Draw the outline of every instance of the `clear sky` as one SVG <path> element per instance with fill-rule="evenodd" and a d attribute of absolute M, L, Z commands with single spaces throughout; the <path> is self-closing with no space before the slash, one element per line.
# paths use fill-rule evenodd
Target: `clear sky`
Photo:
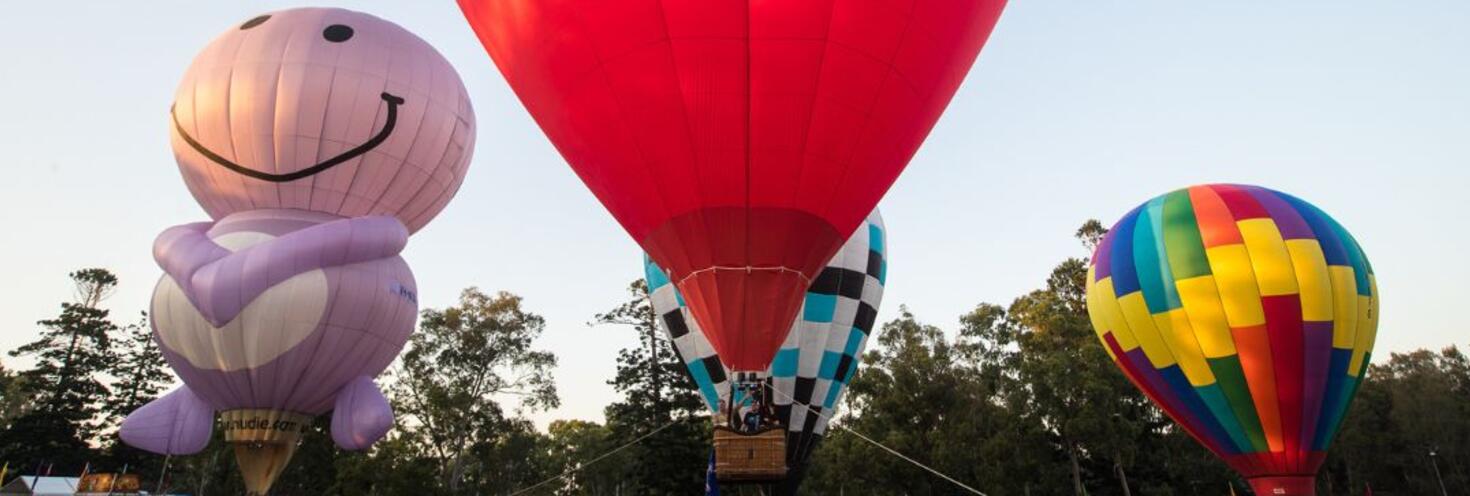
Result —
<path fill-rule="evenodd" d="M 958 316 L 982 301 L 1002 303 L 1041 284 L 1051 267 L 1063 257 L 1086 255 L 1070 235 L 1088 217 L 1110 224 L 1131 207 L 1159 193 L 1198 182 L 1254 183 L 1297 194 L 1326 210 L 1356 234 L 1374 264 L 1383 298 L 1377 354 L 1470 342 L 1461 317 L 1470 269 L 1463 254 L 1470 241 L 1470 62 L 1470 3 L 1463 0 L 1334 0 L 1186 2 L 1175 0 L 1013 1 L 956 99 L 882 205 L 890 232 L 890 283 L 880 320 L 891 319 L 903 303 L 922 319 L 952 329 Z M 166 227 L 207 218 L 183 186 L 168 146 L 167 112 L 177 80 L 194 56 L 214 35 L 264 11 L 301 5 L 284 1 L 96 1 L 14 2 L 0 16 L 0 230 L 0 349 L 8 350 L 36 336 L 34 321 L 54 315 L 71 292 L 65 273 L 81 267 L 106 266 L 121 276 L 121 291 L 107 303 L 123 321 L 144 308 L 160 271 L 151 259 L 151 240 Z M 446 211 L 413 238 L 404 256 L 417 274 L 423 306 L 443 307 L 466 286 L 515 291 L 549 324 L 540 345 L 558 353 L 562 408 L 534 416 L 542 425 L 554 418 L 602 419 L 602 407 L 617 398 L 605 380 L 613 375 L 615 351 L 636 341 L 626 329 L 586 326 L 593 314 L 616 306 L 641 268 L 639 250 L 572 173 L 513 96 L 451 1 L 319 1 L 365 11 L 399 23 L 434 44 L 459 70 L 476 105 L 480 136 L 470 175 Z"/>

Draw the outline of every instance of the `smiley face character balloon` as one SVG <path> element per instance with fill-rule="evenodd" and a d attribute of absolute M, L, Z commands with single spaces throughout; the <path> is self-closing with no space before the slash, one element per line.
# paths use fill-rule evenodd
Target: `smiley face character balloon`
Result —
<path fill-rule="evenodd" d="M 364 449 L 392 426 L 392 409 L 372 381 L 397 355 L 412 330 L 417 313 L 416 288 L 411 271 L 399 255 L 408 238 L 440 212 L 460 186 L 470 161 L 475 128 L 473 111 L 457 73 L 433 47 L 397 25 L 369 15 L 340 9 L 294 9 L 257 16 L 226 30 L 196 57 L 185 73 L 168 116 L 174 152 L 186 186 L 213 220 L 164 230 L 154 245 L 154 257 L 166 273 L 155 289 L 151 311 L 154 332 L 164 354 L 185 385 L 130 415 L 119 432 L 127 443 L 149 451 L 173 454 L 195 453 L 207 444 L 214 415 L 218 411 L 251 491 L 264 492 L 289 459 L 297 438 L 312 417 L 333 410 L 332 436 L 343 449 Z"/>

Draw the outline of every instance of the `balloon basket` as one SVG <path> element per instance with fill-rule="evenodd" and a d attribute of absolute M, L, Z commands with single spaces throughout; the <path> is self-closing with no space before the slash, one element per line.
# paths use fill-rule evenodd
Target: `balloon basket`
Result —
<path fill-rule="evenodd" d="M 714 431 L 715 465 L 716 478 L 720 482 L 754 483 L 773 482 L 784 479 L 787 475 L 786 458 L 786 436 L 784 430 L 777 428 L 768 428 L 750 433 L 739 432 L 724 426 L 716 426 Z"/>
<path fill-rule="evenodd" d="M 1247 479 L 1256 496 L 1315 496 L 1315 477 L 1309 476 L 1267 476 Z"/>
<path fill-rule="evenodd" d="M 302 434 L 311 421 L 311 416 L 291 412 L 253 409 L 222 411 L 220 417 L 225 441 L 232 445 L 249 496 L 265 495 L 285 468 L 296 450 Z"/>

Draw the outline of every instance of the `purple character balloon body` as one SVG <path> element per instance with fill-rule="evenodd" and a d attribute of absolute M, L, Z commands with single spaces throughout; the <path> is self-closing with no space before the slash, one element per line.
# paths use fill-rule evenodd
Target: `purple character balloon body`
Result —
<path fill-rule="evenodd" d="M 252 492 L 265 492 L 288 460 L 301 432 L 312 417 L 332 410 L 332 437 L 343 449 L 364 449 L 386 433 L 394 421 L 387 401 L 373 382 L 403 348 L 417 317 L 417 289 L 410 269 L 399 255 L 410 235 L 428 223 L 455 194 L 469 165 L 475 128 L 473 110 L 457 73 L 431 46 L 399 26 L 370 15 L 339 9 L 296 9 L 260 15 L 224 32 L 194 59 L 176 93 L 169 122 L 176 159 L 189 190 L 214 220 L 165 229 L 154 245 L 154 257 L 165 272 L 154 292 L 151 313 L 155 339 L 185 385 L 129 415 L 119 432 L 124 442 L 156 453 L 190 454 L 206 447 L 218 413 Z"/>

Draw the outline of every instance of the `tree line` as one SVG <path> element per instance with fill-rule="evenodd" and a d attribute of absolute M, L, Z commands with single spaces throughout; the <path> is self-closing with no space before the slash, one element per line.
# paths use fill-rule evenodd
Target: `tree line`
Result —
<path fill-rule="evenodd" d="M 1091 329 L 1085 306 L 1086 259 L 1079 256 L 1058 263 L 1039 288 L 1003 305 L 982 302 L 946 330 L 903 309 L 880 328 L 802 485 L 802 494 L 955 495 L 968 492 L 861 439 L 856 432 L 989 495 L 1137 495 L 1250 494 L 1247 485 L 1160 412 L 1117 371 Z M 536 345 L 546 323 L 515 294 L 466 289 L 455 306 L 426 310 L 400 361 L 382 378 L 400 422 L 387 438 L 364 453 L 345 452 L 332 445 L 326 415 L 317 419 L 273 492 L 280 495 L 373 494 L 702 495 L 709 452 L 709 414 L 649 305 L 641 279 L 628 286 L 628 299 L 588 323 L 632 332 L 638 343 L 618 352 L 616 375 L 606 379 L 621 397 L 604 409 L 604 421 L 560 420 L 538 430 L 527 416 L 559 405 L 555 354 Z M 118 471 L 126 463 L 152 489 L 166 460 L 122 446 L 112 434 L 123 415 L 161 393 L 172 381 L 144 320 L 118 325 L 99 305 L 118 283 L 106 270 L 89 269 L 71 274 L 79 291 L 56 318 L 40 321 L 41 338 L 9 353 L 35 359 L 31 370 L 0 372 L 0 458 L 16 468 L 74 475 L 89 463 L 94 470 Z M 1318 479 L 1320 494 L 1431 495 L 1464 493 L 1470 485 L 1470 358 L 1454 346 L 1392 355 L 1371 368 Z M 160 489 L 204 495 L 242 493 L 229 448 L 218 434 L 202 454 L 172 458 Z M 1105 230 L 1093 220 L 1076 233 L 1087 254 Z M 730 488 L 724 494 L 762 494 L 760 488 Z"/>

